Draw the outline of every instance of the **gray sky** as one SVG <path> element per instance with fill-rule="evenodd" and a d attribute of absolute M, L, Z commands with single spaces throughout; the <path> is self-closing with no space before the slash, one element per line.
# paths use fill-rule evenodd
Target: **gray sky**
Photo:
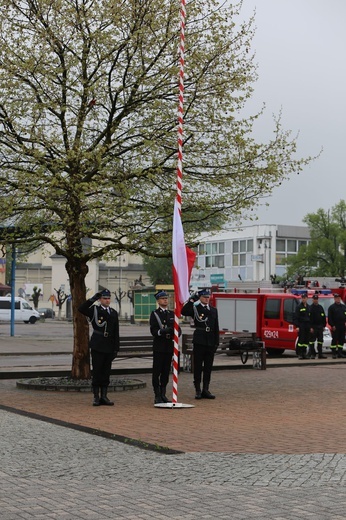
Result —
<path fill-rule="evenodd" d="M 292 130 L 293 136 L 299 131 L 298 150 L 300 156 L 316 156 L 323 146 L 321 157 L 313 162 L 299 175 L 294 176 L 273 192 L 272 197 L 268 198 L 269 207 L 258 209 L 259 223 L 302 225 L 302 218 L 308 213 L 314 212 L 319 208 L 328 209 L 346 197 L 345 163 L 346 137 L 346 0 L 248 0 L 244 0 L 241 17 L 248 18 L 256 7 L 256 24 L 257 29 L 252 48 L 256 53 L 259 79 L 255 86 L 255 93 L 249 105 L 252 112 L 261 107 L 262 101 L 266 103 L 266 114 L 259 128 L 257 136 L 269 136 L 273 126 L 271 120 L 272 114 L 278 114 L 281 108 L 283 112 L 282 120 L 284 129 Z"/>

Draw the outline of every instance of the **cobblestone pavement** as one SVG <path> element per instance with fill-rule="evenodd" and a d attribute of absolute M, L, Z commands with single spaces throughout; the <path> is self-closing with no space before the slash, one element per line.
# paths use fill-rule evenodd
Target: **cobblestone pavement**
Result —
<path fill-rule="evenodd" d="M 168 455 L 145 451 L 121 443 L 0 410 L 1 434 L 1 480 L 0 503 L 2 520 L 34 519 L 97 520 L 115 519 L 140 520 L 255 519 L 291 520 L 296 519 L 345 519 L 345 501 L 346 456 L 341 454 L 273 455 L 222 453 L 195 453 Z"/>
<path fill-rule="evenodd" d="M 147 383 L 147 388 L 128 392 L 118 392 L 111 395 L 116 403 L 114 407 L 92 407 L 90 393 L 50 392 L 19 390 L 12 380 L 0 381 L 0 439 L 1 467 L 0 508 L 2 520 L 40 519 L 87 520 L 170 520 L 229 519 L 236 520 L 259 519 L 279 520 L 318 519 L 345 519 L 346 497 L 345 491 L 346 475 L 346 413 L 345 409 L 346 367 L 346 363 L 333 366 L 296 366 L 259 370 L 220 371 L 213 374 L 211 390 L 218 395 L 215 401 L 193 399 L 192 376 L 184 372 L 179 377 L 179 400 L 196 407 L 182 410 L 162 410 L 154 407 L 149 374 L 135 376 Z M 148 451 L 108 438 L 81 431 L 77 427 L 139 441 L 182 451 L 177 454 L 166 454 L 159 451 Z"/>

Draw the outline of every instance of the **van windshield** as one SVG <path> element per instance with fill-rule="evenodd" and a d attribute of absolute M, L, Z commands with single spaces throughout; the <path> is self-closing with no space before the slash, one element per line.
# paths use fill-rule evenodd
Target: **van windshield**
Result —
<path fill-rule="evenodd" d="M 334 303 L 334 298 L 332 297 L 320 297 L 318 301 L 318 302 L 323 308 L 325 312 L 325 315 L 328 316 L 328 309 L 330 306 L 330 305 Z M 308 300 L 308 304 L 310 305 L 314 304 L 312 302 L 312 298 L 309 298 Z"/>
<path fill-rule="evenodd" d="M 22 308 L 28 310 L 32 310 L 32 308 L 28 303 L 24 302 L 22 304 Z"/>

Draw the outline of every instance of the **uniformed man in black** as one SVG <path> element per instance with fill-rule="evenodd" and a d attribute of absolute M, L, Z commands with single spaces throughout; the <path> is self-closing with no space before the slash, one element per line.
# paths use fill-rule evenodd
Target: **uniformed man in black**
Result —
<path fill-rule="evenodd" d="M 150 331 L 153 337 L 153 359 L 152 382 L 155 397 L 154 402 L 155 404 L 172 402 L 166 396 L 166 388 L 168 383 L 174 347 L 173 341 L 174 337 L 174 312 L 168 309 L 168 295 L 164 290 L 160 290 L 154 295 L 158 304 L 158 308 L 151 312 L 149 321 Z M 179 336 L 181 332 L 179 329 Z"/>
<path fill-rule="evenodd" d="M 92 325 L 93 329 L 89 344 L 91 352 L 92 366 L 92 384 L 94 397 L 93 406 L 107 405 L 111 407 L 114 403 L 107 398 L 107 392 L 110 380 L 110 375 L 112 362 L 115 358 L 119 349 L 119 323 L 117 311 L 110 307 L 111 292 L 107 289 L 97 293 L 80 306 L 78 310 L 89 319 Z M 94 304 L 99 300 L 99 304 Z"/>
<path fill-rule="evenodd" d="M 300 360 L 308 359 L 307 354 L 307 349 L 309 344 L 310 336 L 310 331 L 311 327 L 310 322 L 310 307 L 307 302 L 307 294 L 303 293 L 301 296 L 301 302 L 297 307 L 294 316 L 294 325 L 296 326 L 298 334 L 297 349 L 297 354 Z"/>
<path fill-rule="evenodd" d="M 326 317 L 324 309 L 319 303 L 319 297 L 317 293 L 312 296 L 312 304 L 310 307 L 310 331 L 309 350 L 308 355 L 311 359 L 315 359 L 316 355 L 315 346 L 315 342 L 317 339 L 317 350 L 319 359 L 326 359 L 327 357 L 322 354 L 323 338 L 323 332 L 326 325 Z"/>
<path fill-rule="evenodd" d="M 339 294 L 335 293 L 334 296 L 334 303 L 329 307 L 328 312 L 328 323 L 331 328 L 332 336 L 331 348 L 332 354 L 332 358 L 334 359 L 338 357 L 341 358 L 346 357 L 343 353 L 343 347 L 345 340 L 346 306 L 341 302 L 341 298 Z"/>
<path fill-rule="evenodd" d="M 197 294 L 198 298 L 197 302 L 193 297 L 184 305 L 181 311 L 182 315 L 192 317 L 194 321 L 195 329 L 193 337 L 193 352 L 194 384 L 196 392 L 195 397 L 197 399 L 205 398 L 208 399 L 215 399 L 215 396 L 209 391 L 209 387 L 214 358 L 214 354 L 219 344 L 219 328 L 218 313 L 216 308 L 209 305 L 210 293 L 209 289 L 202 289 Z M 201 391 L 202 371 L 203 373 L 203 387 Z"/>

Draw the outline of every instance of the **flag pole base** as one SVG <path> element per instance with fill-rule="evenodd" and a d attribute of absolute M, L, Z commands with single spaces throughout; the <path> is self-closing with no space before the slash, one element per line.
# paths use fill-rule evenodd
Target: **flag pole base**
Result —
<path fill-rule="evenodd" d="M 154 404 L 154 407 L 159 408 L 177 409 L 186 408 L 192 408 L 195 406 L 190 404 L 176 403 L 157 403 L 159 404 Z"/>

